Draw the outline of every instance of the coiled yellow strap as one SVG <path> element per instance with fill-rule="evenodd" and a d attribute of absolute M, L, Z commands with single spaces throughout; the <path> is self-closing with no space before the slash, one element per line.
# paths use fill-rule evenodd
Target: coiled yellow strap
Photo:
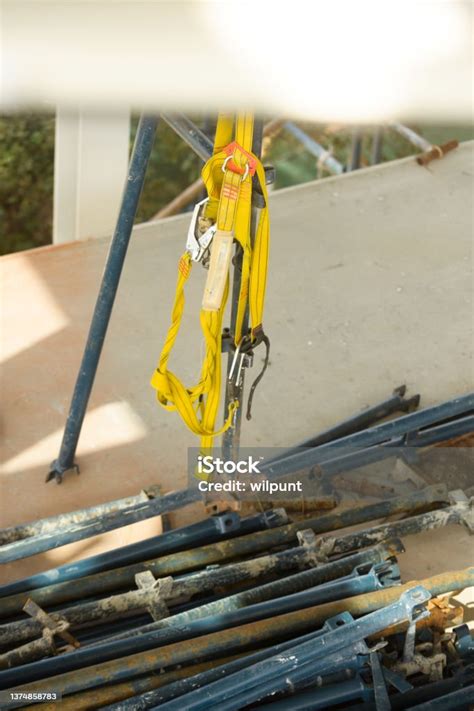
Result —
<path fill-rule="evenodd" d="M 241 342 L 243 321 L 248 302 L 250 314 L 251 337 L 253 341 L 262 328 L 269 248 L 269 230 L 268 203 L 263 165 L 251 152 L 253 136 L 253 116 L 249 114 L 238 115 L 236 122 L 234 143 L 232 142 L 233 118 L 227 114 L 221 114 L 218 119 L 213 154 L 201 171 L 209 198 L 204 216 L 215 222 L 218 231 L 231 234 L 243 248 L 242 278 L 238 306 L 235 339 L 236 346 Z M 186 251 L 179 260 L 176 290 L 170 325 L 157 367 L 151 379 L 151 385 L 156 390 L 158 402 L 167 410 L 177 411 L 190 430 L 201 438 L 201 450 L 209 451 L 212 447 L 213 438 L 221 434 L 231 426 L 238 401 L 231 402 L 222 428 L 215 429 L 220 400 L 221 374 L 222 323 L 229 290 L 229 276 L 227 272 L 221 303 L 216 310 L 201 309 L 200 321 L 205 343 L 205 354 L 198 383 L 187 388 L 168 367 L 168 361 L 179 331 L 185 306 L 184 288 L 192 269 L 191 255 Z M 250 234 L 252 178 L 255 174 L 266 204 L 260 212 L 253 247 Z"/>

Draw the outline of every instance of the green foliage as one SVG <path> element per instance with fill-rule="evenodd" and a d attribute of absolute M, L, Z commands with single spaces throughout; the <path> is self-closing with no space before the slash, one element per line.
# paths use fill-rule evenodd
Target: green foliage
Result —
<path fill-rule="evenodd" d="M 141 222 L 149 220 L 162 208 L 199 177 L 202 164 L 200 160 L 191 150 L 162 120 L 159 124 L 148 168 L 145 183 L 137 213 L 136 222 Z M 135 117 L 132 122 L 131 141 L 132 147 L 139 119 Z"/>
<path fill-rule="evenodd" d="M 50 116 L 27 114 L 13 117 L 9 116 L 0 116 L 0 251 L 3 254 L 51 243 L 54 149 L 54 118 Z"/>
<path fill-rule="evenodd" d="M 54 116 L 29 115 L 0 116 L 0 253 L 4 254 L 50 244 L 52 230 L 54 160 Z M 162 121 L 158 129 L 136 220 L 140 222 L 148 220 L 199 176 L 201 162 L 183 142 Z M 131 142 L 132 147 L 138 123 L 136 118 L 132 121 Z"/>

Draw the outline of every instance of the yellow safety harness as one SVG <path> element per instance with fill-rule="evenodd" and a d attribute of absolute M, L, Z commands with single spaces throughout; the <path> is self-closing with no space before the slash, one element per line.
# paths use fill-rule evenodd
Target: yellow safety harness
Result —
<path fill-rule="evenodd" d="M 269 343 L 262 326 L 269 251 L 269 228 L 268 205 L 264 169 L 259 159 L 251 152 L 254 126 L 253 116 L 249 114 L 238 115 L 235 122 L 235 136 L 233 141 L 234 118 L 227 114 L 220 114 L 217 123 L 213 155 L 203 167 L 202 176 L 209 196 L 199 220 L 201 235 L 211 238 L 209 271 L 206 283 L 200 315 L 200 322 L 205 341 L 205 354 L 198 383 L 191 387 L 185 387 L 181 380 L 168 368 L 168 362 L 180 328 L 185 304 L 184 288 L 192 270 L 192 262 L 201 259 L 203 250 L 198 255 L 188 249 L 179 259 L 176 290 L 170 325 L 157 367 L 151 379 L 151 386 L 156 389 L 158 402 L 167 410 L 177 411 L 189 429 L 201 438 L 201 449 L 208 451 L 212 448 L 213 438 L 223 433 L 232 425 L 236 411 L 240 404 L 237 400 L 230 402 L 224 425 L 216 430 L 216 421 L 220 398 L 221 378 L 222 326 L 229 288 L 229 269 L 234 239 L 240 244 L 243 251 L 241 284 L 238 305 L 235 331 L 233 338 L 237 353 L 251 349 L 264 340 L 267 347 L 267 363 Z M 252 181 L 255 175 L 266 204 L 260 211 L 253 245 L 250 232 L 251 214 Z M 248 333 L 242 333 L 247 304 L 250 316 L 250 328 Z M 250 418 L 250 405 L 255 387 L 263 375 L 263 370 L 251 388 L 247 417 Z"/>

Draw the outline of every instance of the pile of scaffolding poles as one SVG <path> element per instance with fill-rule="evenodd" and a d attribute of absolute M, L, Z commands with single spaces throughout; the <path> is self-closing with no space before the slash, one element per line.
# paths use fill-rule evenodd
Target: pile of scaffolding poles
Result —
<path fill-rule="evenodd" d="M 474 568 L 455 570 L 414 582 L 402 582 L 397 559 L 418 533 L 456 524 L 474 532 L 474 502 L 460 490 L 449 491 L 444 484 L 434 484 L 404 495 L 293 520 L 282 507 L 245 516 L 230 509 L 180 529 L 23 578 L 0 586 L 0 691 L 12 697 L 6 708 L 22 708 L 26 695 L 55 692 L 63 709 L 241 709 L 268 706 L 277 709 L 349 709 L 462 708 L 474 700 L 474 640 L 463 620 L 463 607 L 451 602 L 450 593 L 474 586 Z M 474 416 L 474 398 L 470 395 L 416 412 L 420 396 L 406 399 L 404 386 L 382 402 L 291 449 L 266 464 L 267 476 L 282 476 L 296 464 L 300 469 L 317 463 L 329 478 L 347 458 L 367 457 L 368 450 L 389 451 L 418 442 L 439 442 L 438 434 L 457 436 L 468 431 L 464 423 Z M 149 487 L 138 495 L 0 531 L 1 550 L 8 560 L 25 557 L 71 541 L 96 534 L 102 521 L 110 529 L 183 505 L 196 492 L 187 489 L 160 497 L 158 487 Z M 56 703 L 45 702 L 38 709 L 57 709 Z"/>
<path fill-rule="evenodd" d="M 474 569 L 457 571 L 402 585 L 395 555 L 404 551 L 400 541 L 392 540 L 348 555 L 306 565 L 306 569 L 266 583 L 256 577 L 252 588 L 235 591 L 236 580 L 209 603 L 196 598 L 186 611 L 160 610 L 163 618 L 141 628 L 135 626 L 129 634 L 115 635 L 118 613 L 107 622 L 108 637 L 84 642 L 78 647 L 58 644 L 53 656 L 32 662 L 26 645 L 2 656 L 9 667 L 0 672 L 0 687 L 18 694 L 41 693 L 53 690 L 62 697 L 61 707 L 75 709 L 115 708 L 119 709 L 166 708 L 201 709 L 205 703 L 212 708 L 240 709 L 270 698 L 277 708 L 329 708 L 333 704 L 366 702 L 376 704 L 381 697 L 394 698 L 398 708 L 405 708 L 403 694 L 407 692 L 407 700 L 437 698 L 443 688 L 448 696 L 473 685 L 474 642 L 462 621 L 462 608 L 453 607 L 439 596 L 474 584 Z M 74 641 L 80 638 L 81 626 L 69 625 L 66 629 Z M 46 615 L 58 625 L 64 618 L 64 611 Z M 44 634 L 29 644 L 30 652 L 35 650 L 45 638 Z M 452 634 L 444 632 L 455 625 Z M 158 617 L 158 604 L 153 611 Z"/>
<path fill-rule="evenodd" d="M 62 697 L 61 708 L 80 709 L 211 708 L 238 709 L 262 703 L 280 708 L 326 708 L 366 704 L 366 708 L 393 708 L 379 703 L 384 699 L 402 709 L 438 697 L 442 691 L 448 699 L 474 690 L 474 642 L 462 621 L 462 608 L 451 605 L 443 595 L 474 585 L 474 568 L 455 571 L 402 585 L 396 557 L 405 551 L 399 537 L 454 523 L 473 529 L 472 503 L 460 492 L 449 492 L 442 484 L 399 498 L 287 524 L 283 511 L 241 519 L 241 534 L 202 546 L 202 535 L 211 531 L 196 524 L 181 530 L 181 549 L 171 555 L 172 541 L 168 535 L 167 554 L 139 563 L 137 550 L 132 564 L 87 575 L 85 566 L 74 579 L 34 588 L 36 575 L 22 582 L 23 591 L 1 597 L 0 656 L 0 689 L 20 695 L 53 691 Z M 406 518 L 339 534 L 339 529 L 403 512 Z M 54 708 L 46 702 L 39 709 Z M 11 709 L 24 705 L 12 702 Z M 182 551 L 183 539 L 189 547 Z"/>

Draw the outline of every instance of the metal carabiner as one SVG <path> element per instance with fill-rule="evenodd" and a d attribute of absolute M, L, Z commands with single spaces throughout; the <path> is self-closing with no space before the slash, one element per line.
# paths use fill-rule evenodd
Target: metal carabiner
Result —
<path fill-rule="evenodd" d="M 196 235 L 199 217 L 208 201 L 208 197 L 195 205 L 188 230 L 186 245 L 186 250 L 190 255 L 193 261 L 199 262 L 208 248 L 213 238 L 216 231 L 216 225 L 211 225 L 202 235 L 198 236 Z"/>
<path fill-rule="evenodd" d="M 243 353 L 241 349 L 245 342 L 243 338 L 237 347 L 236 347 L 230 369 L 229 368 L 228 380 L 230 381 L 234 380 L 234 374 L 236 371 L 235 383 L 238 384 L 240 380 L 243 367 L 251 367 L 253 364 L 253 352 L 248 350 Z"/>

